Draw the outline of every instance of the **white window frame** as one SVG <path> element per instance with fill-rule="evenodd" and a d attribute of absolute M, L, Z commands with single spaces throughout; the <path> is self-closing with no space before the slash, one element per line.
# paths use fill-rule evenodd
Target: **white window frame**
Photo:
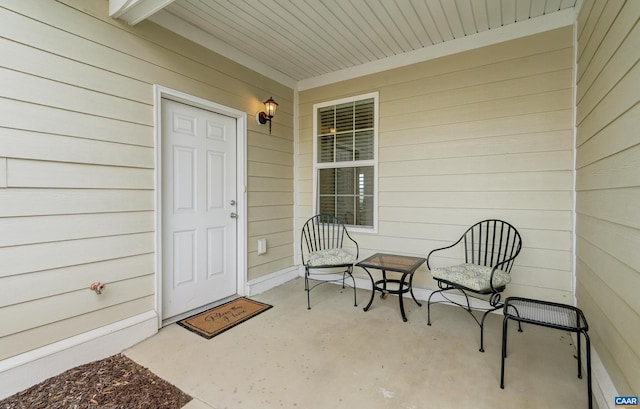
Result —
<path fill-rule="evenodd" d="M 370 93 L 313 104 L 313 176 L 312 181 L 313 187 L 312 192 L 313 210 L 313 214 L 317 214 L 318 208 L 318 170 L 324 168 L 367 166 L 373 166 L 374 170 L 373 207 L 373 226 L 369 227 L 349 225 L 349 231 L 359 233 L 378 233 L 378 144 L 379 122 L 379 92 Z M 372 98 L 374 101 L 374 130 L 373 135 L 374 141 L 373 154 L 374 158 L 370 160 L 320 163 L 318 161 L 318 109 L 328 106 L 338 105 L 342 104 Z"/>

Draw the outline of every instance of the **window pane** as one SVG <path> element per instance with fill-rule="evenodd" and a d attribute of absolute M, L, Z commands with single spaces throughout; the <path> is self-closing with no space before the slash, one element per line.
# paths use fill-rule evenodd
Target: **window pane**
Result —
<path fill-rule="evenodd" d="M 335 196 L 322 196 L 322 194 L 319 198 L 319 206 L 318 204 L 319 210 L 318 214 L 328 214 L 335 215 Z"/>
<path fill-rule="evenodd" d="M 317 121 L 318 129 L 317 131 L 319 135 L 335 132 L 334 117 L 334 106 L 328 106 L 330 107 L 319 108 Z"/>
<path fill-rule="evenodd" d="M 356 101 L 355 104 L 355 129 L 361 129 L 374 128 L 374 99 L 366 99 L 368 100 Z"/>
<path fill-rule="evenodd" d="M 321 195 L 335 195 L 336 187 L 336 181 L 335 179 L 336 169 L 319 169 L 319 178 L 318 185 L 319 191 Z"/>
<path fill-rule="evenodd" d="M 330 162 L 334 161 L 334 135 L 323 135 L 318 137 L 318 162 L 323 163 Z"/>
<path fill-rule="evenodd" d="M 338 196 L 336 201 L 337 211 L 336 216 L 345 224 L 353 225 L 356 219 L 355 210 L 355 198 L 352 196 Z"/>
<path fill-rule="evenodd" d="M 355 137 L 355 155 L 354 160 L 368 160 L 374 158 L 374 140 L 373 130 L 368 130 L 364 131 L 360 131 L 356 132 Z"/>
<path fill-rule="evenodd" d="M 336 135 L 336 155 L 335 162 L 348 161 L 353 161 L 353 135 L 350 131 L 350 133 Z"/>
<path fill-rule="evenodd" d="M 355 187 L 355 182 L 354 177 L 356 168 L 336 168 L 337 176 L 337 194 L 340 195 L 349 194 L 347 195 L 352 195 L 356 192 Z"/>
<path fill-rule="evenodd" d="M 365 196 L 361 201 L 359 197 L 358 203 L 356 222 L 357 225 L 366 226 L 373 226 L 373 202 L 374 204 L 373 196 Z"/>
<path fill-rule="evenodd" d="M 353 130 L 354 118 L 354 104 L 350 102 L 345 104 L 337 105 L 336 104 L 335 111 L 336 114 L 335 123 L 336 132 L 340 132 L 349 131 Z"/>
<path fill-rule="evenodd" d="M 374 166 L 368 166 L 366 167 L 361 167 L 357 168 L 357 189 L 356 191 L 360 196 L 365 195 L 373 195 L 374 191 Z"/>

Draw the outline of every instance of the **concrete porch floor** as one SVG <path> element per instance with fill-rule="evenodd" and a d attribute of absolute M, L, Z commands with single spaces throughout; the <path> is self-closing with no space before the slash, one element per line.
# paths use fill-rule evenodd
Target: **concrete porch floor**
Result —
<path fill-rule="evenodd" d="M 517 333 L 517 324 L 510 322 L 508 357 L 506 361 L 505 390 L 499 388 L 502 315 L 491 314 L 485 325 L 485 353 L 479 353 L 479 328 L 468 314 L 457 307 L 438 305 L 432 306 L 432 326 L 426 326 L 426 304 L 419 308 L 411 299 L 404 299 L 408 322 L 402 322 L 396 295 L 383 300 L 376 295 L 369 312 L 362 311 L 370 296 L 370 291 L 358 290 L 358 307 L 353 307 L 353 291 L 329 284 L 318 287 L 311 294 L 312 309 L 307 311 L 303 280 L 297 279 L 250 298 L 274 305 L 271 309 L 209 340 L 203 338 L 175 324 L 162 328 L 159 333 L 123 352 L 129 357 L 180 388 L 194 398 L 185 409 L 217 408 L 241 409 L 292 408 L 300 409 L 377 408 L 583 408 L 587 407 L 586 375 L 578 379 L 574 345 L 570 334 L 533 325 L 523 325 L 524 333 Z"/>

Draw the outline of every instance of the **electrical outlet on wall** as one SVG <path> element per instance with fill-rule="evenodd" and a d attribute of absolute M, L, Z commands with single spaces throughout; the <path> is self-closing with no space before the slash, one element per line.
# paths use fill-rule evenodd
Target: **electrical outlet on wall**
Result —
<path fill-rule="evenodd" d="M 262 255 L 266 253 L 267 251 L 267 242 L 265 238 L 260 238 L 262 239 L 258 239 L 257 253 L 258 255 Z"/>

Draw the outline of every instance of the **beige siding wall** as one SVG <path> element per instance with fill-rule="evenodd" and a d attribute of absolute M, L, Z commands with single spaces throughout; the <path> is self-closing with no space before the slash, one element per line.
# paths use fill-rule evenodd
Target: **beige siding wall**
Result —
<path fill-rule="evenodd" d="M 375 91 L 380 95 L 379 146 L 379 230 L 377 234 L 355 234 L 364 256 L 379 251 L 426 255 L 431 249 L 445 245 L 457 239 L 469 225 L 487 218 L 502 218 L 514 224 L 523 236 L 524 248 L 513 271 L 513 282 L 506 293 L 572 303 L 573 134 L 572 129 L 572 26 L 352 80 L 301 92 L 299 98 L 300 115 L 298 225 L 313 213 L 312 182 L 312 104 Z M 435 288 L 428 272 L 423 267 L 413 285 Z"/>
<path fill-rule="evenodd" d="M 293 265 L 292 231 L 293 227 L 293 92 L 292 90 L 148 22 L 132 28 L 108 17 L 106 0 L 23 1 L 15 0 L 0 4 L 0 202 L 0 360 L 81 333 L 154 309 L 154 173 L 153 84 L 158 84 L 238 109 L 248 113 L 248 280 Z M 271 135 L 252 118 L 271 94 L 280 105 Z M 255 257 L 257 237 L 267 237 L 271 249 L 265 256 Z M 94 281 L 107 282 L 107 290 L 100 298 L 86 288 Z"/>
<path fill-rule="evenodd" d="M 577 196 L 576 209 L 576 291 L 579 306 L 584 310 L 589 321 L 591 339 L 619 393 L 625 395 L 637 395 L 640 390 L 640 271 L 640 143 L 640 66 L 638 62 L 640 58 L 640 1 L 621 1 L 585 0 L 578 19 L 577 126 L 576 183 Z"/>

